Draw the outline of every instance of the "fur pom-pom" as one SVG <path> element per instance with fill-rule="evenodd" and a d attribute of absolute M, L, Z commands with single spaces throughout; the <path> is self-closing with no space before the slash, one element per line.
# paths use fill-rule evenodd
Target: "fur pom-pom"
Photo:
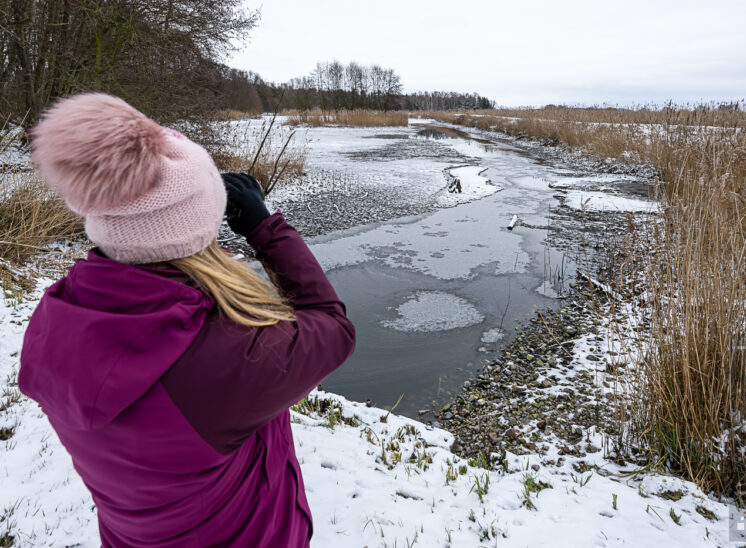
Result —
<path fill-rule="evenodd" d="M 58 192 L 71 208 L 79 214 L 101 212 L 130 202 L 143 195 L 158 184 L 160 162 L 167 145 L 165 132 L 158 124 L 119 98 L 104 94 L 91 93 L 78 95 L 58 101 L 44 112 L 42 119 L 31 131 L 31 155 L 33 163 L 50 188 Z"/>

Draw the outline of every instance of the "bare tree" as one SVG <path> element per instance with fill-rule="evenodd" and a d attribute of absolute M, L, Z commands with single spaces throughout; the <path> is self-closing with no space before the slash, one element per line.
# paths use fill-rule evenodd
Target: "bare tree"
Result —
<path fill-rule="evenodd" d="M 16 122 L 34 123 L 42 109 L 55 97 L 86 90 L 115 93 L 161 122 L 192 118 L 221 107 L 224 74 L 220 59 L 234 47 L 234 42 L 255 26 L 259 19 L 259 12 L 245 10 L 242 0 L 208 0 L 0 0 L 0 43 L 2 47 L 0 82 L 2 114 Z"/>

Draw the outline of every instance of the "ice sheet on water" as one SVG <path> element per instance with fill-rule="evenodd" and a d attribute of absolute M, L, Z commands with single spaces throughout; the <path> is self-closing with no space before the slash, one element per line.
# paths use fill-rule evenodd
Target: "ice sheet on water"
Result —
<path fill-rule="evenodd" d="M 565 204 L 574 209 L 585 209 L 594 211 L 658 213 L 659 209 L 659 204 L 655 202 L 638 199 L 619 196 L 602 192 L 574 191 L 569 191 L 565 198 Z"/>
<path fill-rule="evenodd" d="M 478 324 L 484 320 L 484 316 L 468 301 L 455 295 L 438 291 L 420 291 L 396 308 L 399 317 L 393 320 L 383 320 L 382 325 L 399 331 L 412 332 L 424 332 L 443 331 Z"/>
<path fill-rule="evenodd" d="M 443 192 L 438 196 L 437 203 L 442 206 L 451 206 L 481 198 L 502 190 L 502 188 L 494 184 L 486 177 L 482 174 L 486 171 L 486 168 L 479 166 L 462 166 L 449 169 L 451 176 L 460 180 L 461 186 L 461 192 Z"/>
<path fill-rule="evenodd" d="M 499 215 L 488 214 L 494 210 L 494 204 L 481 200 L 462 205 L 458 208 L 443 209 L 410 223 L 385 224 L 363 232 L 312 245 L 312 251 L 325 270 L 354 265 L 373 260 L 382 261 L 389 267 L 413 270 L 444 280 L 472 278 L 479 267 L 490 264 L 495 274 L 524 272 L 531 259 L 521 245 L 521 236 L 507 231 L 504 227 L 507 221 Z M 481 235 L 476 244 L 474 239 L 475 234 Z"/>

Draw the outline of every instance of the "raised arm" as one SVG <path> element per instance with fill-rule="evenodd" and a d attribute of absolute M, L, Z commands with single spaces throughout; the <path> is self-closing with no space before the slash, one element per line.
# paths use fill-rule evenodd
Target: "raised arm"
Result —
<path fill-rule="evenodd" d="M 196 429 L 212 446 L 225 454 L 235 450 L 255 431 L 302 398 L 348 358 L 354 349 L 355 330 L 345 313 L 345 308 L 308 247 L 294 228 L 287 223 L 280 213 L 263 218 L 247 235 L 247 240 L 275 283 L 291 302 L 295 310 L 296 320 L 262 328 L 251 328 L 239 325 L 213 313 L 188 350 L 162 379 L 162 383 L 173 400 Z"/>

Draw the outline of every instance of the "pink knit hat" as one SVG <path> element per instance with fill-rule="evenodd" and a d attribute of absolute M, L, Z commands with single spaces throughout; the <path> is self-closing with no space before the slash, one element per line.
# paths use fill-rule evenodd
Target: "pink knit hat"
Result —
<path fill-rule="evenodd" d="M 103 94 L 80 94 L 57 102 L 45 111 L 42 120 L 32 130 L 32 160 L 49 187 L 58 192 L 72 210 L 85 217 L 85 228 L 90 239 L 109 257 L 124 263 L 150 263 L 185 257 L 201 251 L 217 236 L 226 206 L 226 192 L 220 175 L 207 151 L 177 132 L 160 126 L 119 98 Z"/>

